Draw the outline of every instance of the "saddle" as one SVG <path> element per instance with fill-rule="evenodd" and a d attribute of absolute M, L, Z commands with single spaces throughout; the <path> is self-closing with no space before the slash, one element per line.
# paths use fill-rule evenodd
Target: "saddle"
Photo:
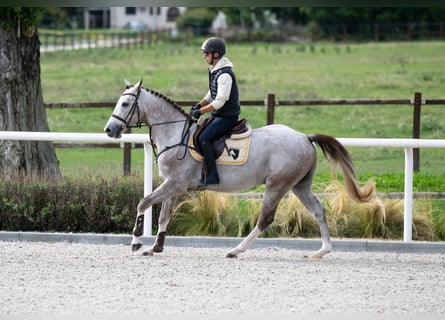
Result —
<path fill-rule="evenodd" d="M 211 141 L 215 156 L 215 159 L 217 159 L 223 154 L 224 150 L 229 151 L 225 140 L 230 138 L 234 135 L 241 135 L 245 133 L 250 133 L 251 129 L 247 124 L 247 119 L 242 117 L 237 123 L 228 133 L 221 136 Z M 214 119 L 213 117 L 206 118 L 202 125 L 198 126 L 196 130 L 193 134 L 192 139 L 194 148 L 201 156 L 202 152 L 200 149 L 198 141 L 199 136 L 203 131 Z"/>

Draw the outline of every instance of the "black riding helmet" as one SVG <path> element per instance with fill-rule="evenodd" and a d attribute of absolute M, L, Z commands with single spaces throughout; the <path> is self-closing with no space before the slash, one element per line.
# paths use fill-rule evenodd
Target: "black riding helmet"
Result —
<path fill-rule="evenodd" d="M 224 42 L 222 39 L 215 37 L 211 37 L 204 41 L 204 42 L 201 47 L 202 52 L 208 52 L 212 54 L 212 62 L 213 64 L 214 53 L 219 53 L 220 57 L 224 56 L 226 52 L 226 47 Z"/>

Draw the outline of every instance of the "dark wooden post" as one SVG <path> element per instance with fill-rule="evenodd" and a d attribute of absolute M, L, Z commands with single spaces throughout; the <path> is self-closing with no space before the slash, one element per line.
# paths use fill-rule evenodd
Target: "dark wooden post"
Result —
<path fill-rule="evenodd" d="M 274 117 L 275 101 L 275 94 L 268 94 L 267 99 L 267 125 L 273 124 L 274 122 Z"/>
<path fill-rule="evenodd" d="M 61 33 L 62 43 L 62 50 L 65 50 L 66 48 L 66 35 L 64 32 L 62 35 Z"/>
<path fill-rule="evenodd" d="M 75 34 L 73 33 L 71 33 L 71 49 L 74 50 L 75 48 Z"/>
<path fill-rule="evenodd" d="M 406 40 L 409 41 L 410 41 L 411 37 L 411 25 L 408 21 L 407 26 L 407 31 Z"/>
<path fill-rule="evenodd" d="M 130 176 L 131 174 L 131 143 L 124 143 L 123 152 L 123 172 L 124 176 Z M 131 133 L 131 129 L 129 129 L 125 132 L 127 133 Z"/>
<path fill-rule="evenodd" d="M 379 41 L 379 27 L 377 23 L 374 23 L 374 41 L 377 42 Z"/>
<path fill-rule="evenodd" d="M 413 139 L 420 139 L 420 119 L 421 111 L 422 97 L 421 93 L 417 92 L 416 92 L 414 96 L 414 100 L 413 121 Z M 420 167 L 420 153 L 418 148 L 414 148 L 413 151 L 413 170 L 417 172 L 419 171 Z"/>
<path fill-rule="evenodd" d="M 54 48 L 57 47 L 57 37 L 56 33 L 53 33 L 53 37 L 52 41 L 53 39 L 53 44 Z"/>
<path fill-rule="evenodd" d="M 131 174 L 131 143 L 124 143 L 123 152 L 123 170 L 124 176 L 130 176 Z"/>

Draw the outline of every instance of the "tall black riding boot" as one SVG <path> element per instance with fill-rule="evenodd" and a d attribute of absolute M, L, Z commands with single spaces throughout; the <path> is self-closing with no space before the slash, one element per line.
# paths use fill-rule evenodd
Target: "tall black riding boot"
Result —
<path fill-rule="evenodd" d="M 200 146 L 201 146 L 201 150 L 203 154 L 205 163 L 206 163 L 208 171 L 206 175 L 203 176 L 203 179 L 201 179 L 201 184 L 206 185 L 218 185 L 219 183 L 219 178 L 216 166 L 215 158 L 213 148 L 210 142 L 208 141 L 203 141 Z"/>

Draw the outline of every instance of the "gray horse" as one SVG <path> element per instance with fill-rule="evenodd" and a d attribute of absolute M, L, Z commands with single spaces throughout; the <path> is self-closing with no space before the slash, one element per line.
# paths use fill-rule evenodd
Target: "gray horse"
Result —
<path fill-rule="evenodd" d="M 261 211 L 255 227 L 239 245 L 229 251 L 226 256 L 232 258 L 245 251 L 265 228 L 272 223 L 280 201 L 290 189 L 308 210 L 313 213 L 319 225 L 322 242 L 322 247 L 311 255 L 315 258 L 320 258 L 331 251 L 331 243 L 326 219 L 325 210 L 311 190 L 311 186 L 316 166 L 316 153 L 314 144 L 318 145 L 333 166 L 340 165 L 348 194 L 358 202 L 368 202 L 375 192 L 373 181 L 368 181 L 365 186 L 359 187 L 355 176 L 353 164 L 347 151 L 334 137 L 318 134 L 306 135 L 283 125 L 270 125 L 252 130 L 248 160 L 242 165 L 237 166 L 225 165 L 218 165 L 220 184 L 216 186 L 208 186 L 206 189 L 221 192 L 236 192 L 248 189 L 265 183 L 264 198 Z M 197 125 L 181 107 L 160 93 L 142 87 L 142 78 L 137 84 L 132 85 L 126 81 L 126 89 L 120 97 L 110 118 L 105 127 L 105 131 L 109 137 L 119 138 L 124 129 L 143 125 L 149 126 L 151 142 L 156 146 L 159 152 L 157 156 L 159 171 L 163 183 L 150 194 L 142 199 L 138 204 L 136 221 L 133 231 L 132 250 L 137 252 L 142 246 L 141 238 L 143 231 L 144 211 L 154 204 L 162 203 L 159 219 L 159 227 L 155 243 L 150 247 L 142 251 L 145 256 L 163 251 L 166 230 L 177 198 L 189 190 L 198 190 L 202 164 L 191 156 L 187 146 L 190 135 L 195 131 Z"/>

